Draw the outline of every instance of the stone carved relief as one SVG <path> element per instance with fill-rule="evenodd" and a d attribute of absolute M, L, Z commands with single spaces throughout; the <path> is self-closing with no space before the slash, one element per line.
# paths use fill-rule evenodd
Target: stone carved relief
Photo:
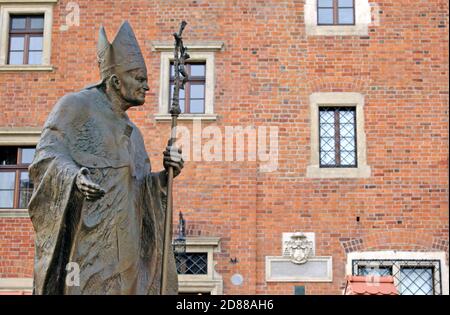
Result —
<path fill-rule="evenodd" d="M 306 263 L 311 256 L 313 251 L 313 241 L 308 240 L 307 236 L 302 233 L 298 232 L 292 235 L 290 239 L 284 243 L 284 252 L 282 256 L 289 257 L 292 263 L 298 264 L 302 264 Z"/>

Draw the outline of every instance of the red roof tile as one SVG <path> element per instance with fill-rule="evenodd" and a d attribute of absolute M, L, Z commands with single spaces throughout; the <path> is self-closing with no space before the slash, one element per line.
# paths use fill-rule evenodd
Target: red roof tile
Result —
<path fill-rule="evenodd" d="M 385 276 L 381 277 L 377 276 L 346 276 L 347 284 L 344 295 L 398 295 L 398 292 L 394 284 L 394 280 L 392 276 Z"/>

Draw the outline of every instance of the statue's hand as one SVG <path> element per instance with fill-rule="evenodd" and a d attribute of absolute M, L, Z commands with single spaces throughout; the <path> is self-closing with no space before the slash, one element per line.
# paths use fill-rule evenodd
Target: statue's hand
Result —
<path fill-rule="evenodd" d="M 177 148 L 174 146 L 167 146 L 166 149 L 163 154 L 164 154 L 163 164 L 165 169 L 168 171 L 169 167 L 173 167 L 174 174 L 174 178 L 180 174 L 181 170 L 184 166 L 184 161 L 182 157 L 182 152 L 181 148 Z"/>
<path fill-rule="evenodd" d="M 76 186 L 85 197 L 88 201 L 94 201 L 99 199 L 103 197 L 105 193 L 105 191 L 98 185 L 93 182 L 89 177 L 89 170 L 84 167 L 79 170 L 79 171 L 76 178 Z"/>

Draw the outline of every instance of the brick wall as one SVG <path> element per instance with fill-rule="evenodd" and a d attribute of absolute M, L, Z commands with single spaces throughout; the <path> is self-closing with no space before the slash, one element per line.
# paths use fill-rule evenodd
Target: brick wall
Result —
<path fill-rule="evenodd" d="M 178 1 L 176 6 L 170 1 L 110 1 L 76 0 L 80 7 L 80 25 L 61 32 L 60 28 L 65 22 L 67 0 L 55 4 L 51 61 L 55 70 L 51 72 L 0 72 L 0 127 L 41 127 L 58 97 L 98 80 L 95 52 L 99 24 L 103 23 L 111 40 L 122 20 L 128 19 L 134 28 L 147 62 L 150 89 L 145 106 L 130 110 L 130 116 L 143 132 L 154 171 L 162 168 L 161 155 L 169 134 L 170 123 L 156 122 L 152 115 L 158 112 L 160 54 L 151 51 L 150 42 L 154 40 L 171 41 L 170 35 L 182 19 L 189 21 L 184 40 L 223 41 L 226 49 L 216 53 L 215 111 L 219 120 L 202 125 L 233 126 L 279 126 L 279 166 L 277 172 L 258 173 L 258 162 L 188 162 L 175 185 L 175 210 L 183 210 L 191 235 L 218 236 L 222 238 L 216 269 L 223 277 L 225 294 L 292 294 L 297 283 L 265 283 L 265 257 L 281 254 L 281 232 L 316 232 L 316 255 L 333 256 L 333 283 L 304 283 L 308 294 L 341 294 L 344 283 L 346 252 L 356 250 L 448 250 L 448 2 L 443 0 L 419 1 L 378 0 L 380 25 L 371 25 L 368 36 L 306 36 L 304 24 L 304 0 L 250 0 Z M 304 177 L 310 156 L 309 95 L 315 92 L 358 92 L 365 96 L 365 129 L 367 140 L 367 162 L 372 170 L 371 178 L 361 179 L 313 179 Z M 0 219 L 0 277 L 31 277 L 33 250 L 32 228 L 28 219 L 5 219 Z M 244 285 L 237 287 L 231 284 L 230 278 L 235 272 L 244 275 Z M 238 257 L 238 264 L 231 264 L 229 259 Z M 192 126 L 188 121 L 181 125 Z"/>

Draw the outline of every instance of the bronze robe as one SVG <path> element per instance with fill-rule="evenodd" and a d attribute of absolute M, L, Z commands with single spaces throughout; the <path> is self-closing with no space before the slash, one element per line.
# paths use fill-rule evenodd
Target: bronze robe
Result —
<path fill-rule="evenodd" d="M 159 294 L 160 284 L 166 198 L 166 187 L 162 186 L 158 173 L 151 173 L 150 161 L 145 150 L 143 138 L 138 129 L 126 116 L 121 118 L 112 111 L 111 103 L 99 87 L 94 86 L 75 93 L 69 94 L 60 99 L 50 114 L 37 147 L 35 159 L 30 167 L 30 175 L 35 187 L 29 206 L 29 213 L 36 233 L 35 248 L 34 294 Z M 90 178 L 106 191 L 105 197 L 92 202 L 85 200 L 74 183 L 80 167 L 87 167 L 91 173 Z M 67 263 L 77 263 L 80 269 L 79 286 L 66 285 Z M 174 256 L 170 254 L 169 279 L 169 294 L 176 294 L 178 287 Z"/>

